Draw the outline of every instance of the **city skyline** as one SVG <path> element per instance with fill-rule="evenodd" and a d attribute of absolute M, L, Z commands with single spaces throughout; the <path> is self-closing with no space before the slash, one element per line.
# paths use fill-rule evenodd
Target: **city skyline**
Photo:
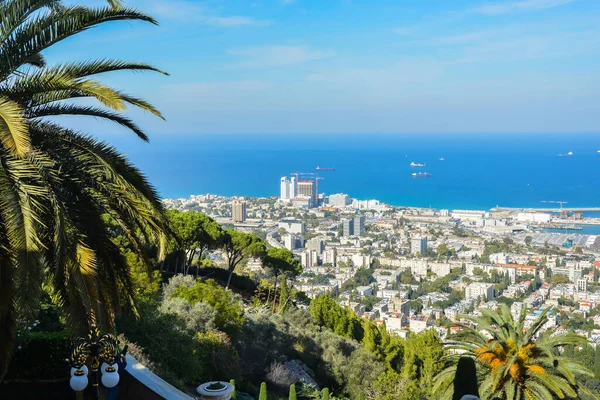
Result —
<path fill-rule="evenodd" d="M 421 4 L 406 2 L 383 1 L 367 4 L 345 0 L 326 3 L 306 0 L 233 1 L 129 0 L 125 3 L 157 17 L 160 27 L 133 24 L 97 28 L 101 35 L 85 34 L 71 41 L 68 52 L 75 59 L 89 59 L 92 54 L 119 57 L 126 55 L 140 61 L 147 61 L 170 73 L 170 77 L 150 73 L 143 78 L 119 73 L 109 78 L 108 83 L 120 85 L 126 82 L 132 94 L 150 99 L 165 115 L 169 123 L 158 122 L 143 113 L 131 112 L 151 134 L 180 133 L 399 132 L 596 132 L 600 81 L 596 73 L 600 48 L 597 23 L 600 4 L 591 0 L 521 0 L 503 1 L 467 0 Z M 106 137 L 120 132 L 116 127 L 99 123 L 91 132 Z M 65 54 L 65 46 L 47 52 L 50 63 Z M 102 5 L 104 1 L 94 0 L 89 4 Z M 77 119 L 71 126 L 82 127 Z"/>

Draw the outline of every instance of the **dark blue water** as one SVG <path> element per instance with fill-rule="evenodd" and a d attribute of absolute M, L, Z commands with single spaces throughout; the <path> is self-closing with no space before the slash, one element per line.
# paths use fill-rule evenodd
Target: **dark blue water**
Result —
<path fill-rule="evenodd" d="M 164 197 L 186 197 L 191 194 L 212 193 L 223 195 L 279 196 L 279 178 L 296 171 L 313 173 L 316 167 L 335 167 L 335 171 L 321 173 L 320 191 L 328 193 L 343 192 L 360 199 L 376 199 L 395 205 L 431 206 L 439 208 L 490 208 L 498 205 L 508 207 L 559 207 L 542 200 L 567 201 L 569 206 L 600 206 L 600 187 L 598 180 L 600 169 L 600 135 L 422 135 L 193 135 L 155 135 L 149 145 L 128 137 L 110 137 L 109 141 L 128 154 L 135 164 L 145 172 Z M 432 178 L 411 178 L 411 172 L 424 171 L 432 174 Z M 410 168 L 410 161 L 427 164 L 426 168 Z M 558 157 L 572 150 L 573 157 Z M 443 156 L 447 161 L 438 161 Z"/>

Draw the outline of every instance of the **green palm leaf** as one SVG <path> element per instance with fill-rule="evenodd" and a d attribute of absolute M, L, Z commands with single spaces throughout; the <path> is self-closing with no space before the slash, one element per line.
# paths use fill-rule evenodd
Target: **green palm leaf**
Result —
<path fill-rule="evenodd" d="M 0 141 L 4 147 L 10 151 L 15 157 L 24 157 L 30 148 L 27 123 L 24 114 L 24 110 L 16 103 L 0 95 Z"/>
<path fill-rule="evenodd" d="M 577 345 L 586 343 L 586 339 L 573 333 L 549 334 L 538 340 L 533 340 L 547 321 L 547 311 L 541 313 L 528 330 L 524 329 L 525 313 L 524 308 L 518 320 L 514 320 L 507 305 L 501 305 L 497 310 L 481 309 L 482 316 L 465 316 L 465 318 L 475 323 L 475 327 L 458 324 L 461 329 L 458 333 L 450 336 L 446 344 L 446 348 L 459 350 L 462 357 L 473 357 L 481 373 L 480 392 L 484 399 L 504 398 L 518 400 L 548 398 L 576 398 L 578 391 L 586 391 L 578 384 L 577 375 L 593 376 L 592 372 L 575 362 L 556 355 L 558 348 L 567 345 Z M 441 397 L 459 357 L 451 356 L 445 359 L 446 365 L 445 369 L 436 379 L 435 389 Z"/>
<path fill-rule="evenodd" d="M 144 176 L 115 149 L 107 144 L 49 121 L 51 117 L 74 115 L 106 119 L 125 127 L 145 141 L 149 138 L 135 123 L 120 113 L 128 106 L 138 107 L 164 119 L 160 112 L 147 101 L 128 95 L 95 79 L 102 74 L 119 70 L 165 72 L 147 64 L 113 60 L 66 63 L 48 67 L 43 55 L 45 50 L 64 39 L 106 22 L 132 20 L 156 23 L 154 19 L 133 9 L 125 8 L 120 1 L 109 1 L 108 7 L 94 8 L 63 5 L 59 0 L 0 0 L 0 381 L 9 362 L 17 321 L 35 310 L 37 297 L 45 277 L 50 282 L 53 299 L 64 309 L 68 326 L 73 335 L 84 333 L 92 322 L 104 330 L 112 329 L 115 314 L 123 309 L 136 310 L 130 267 L 120 248 L 112 242 L 115 225 L 129 238 L 135 253 L 149 266 L 146 248 L 148 243 L 154 243 L 163 258 L 170 231 L 160 198 Z M 85 106 L 70 101 L 88 97 L 99 102 L 101 106 Z"/>

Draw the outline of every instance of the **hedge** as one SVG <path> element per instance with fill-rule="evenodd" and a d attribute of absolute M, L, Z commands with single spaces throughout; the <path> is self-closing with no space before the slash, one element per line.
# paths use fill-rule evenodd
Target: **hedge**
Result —
<path fill-rule="evenodd" d="M 70 366 L 66 360 L 69 357 L 72 345 L 66 331 L 60 331 L 58 332 L 32 332 L 28 334 L 26 342 L 20 345 L 20 349 L 16 348 L 11 360 L 6 378 L 6 380 L 42 380 L 65 379 L 70 377 Z"/>

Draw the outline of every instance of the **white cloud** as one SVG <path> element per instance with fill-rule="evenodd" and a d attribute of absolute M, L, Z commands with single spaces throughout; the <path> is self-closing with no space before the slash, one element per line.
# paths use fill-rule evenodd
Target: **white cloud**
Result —
<path fill-rule="evenodd" d="M 264 46 L 230 50 L 228 53 L 234 56 L 245 58 L 245 60 L 235 63 L 230 64 L 229 67 L 238 68 L 267 68 L 284 66 L 302 63 L 315 60 L 329 58 L 333 56 L 333 52 L 314 49 L 308 46 L 276 46 Z"/>
<path fill-rule="evenodd" d="M 477 13 L 491 15 L 505 14 L 510 13 L 532 11 L 546 9 L 564 5 L 574 2 L 576 0 L 524 0 L 522 1 L 515 1 L 495 3 L 488 4 L 474 9 L 472 11 Z"/>
<path fill-rule="evenodd" d="M 246 16 L 237 16 L 239 15 L 225 16 L 215 15 L 207 8 L 199 4 L 183 0 L 152 0 L 143 2 L 143 9 L 159 19 L 168 19 L 187 22 L 197 22 L 212 26 L 223 27 L 256 26 L 266 26 L 273 23 L 269 20 L 261 20 Z"/>

